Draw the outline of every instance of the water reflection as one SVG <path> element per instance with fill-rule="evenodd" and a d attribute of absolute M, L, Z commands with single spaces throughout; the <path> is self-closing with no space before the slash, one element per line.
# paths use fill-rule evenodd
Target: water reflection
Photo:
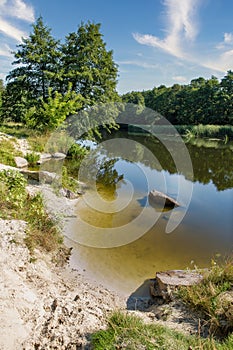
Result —
<path fill-rule="evenodd" d="M 146 278 L 153 278 L 156 271 L 167 269 L 192 268 L 191 261 L 201 267 L 208 266 L 215 254 L 219 254 L 223 257 L 233 252 L 233 170 L 232 166 L 233 154 L 231 145 L 222 145 L 216 148 L 211 148 L 200 145 L 187 144 L 193 164 L 194 176 L 194 187 L 192 199 L 186 215 L 180 224 L 171 235 L 165 234 L 165 228 L 172 212 L 175 218 L 183 208 L 176 208 L 167 212 L 162 212 L 157 222 L 147 233 L 137 240 L 122 247 L 107 249 L 102 249 L 86 247 L 74 242 L 76 237 L 82 229 L 80 221 L 72 223 L 66 242 L 74 247 L 71 263 L 73 267 L 77 266 L 87 271 L 89 275 L 111 288 L 117 289 L 127 293 L 134 291 Z M 101 213 L 86 206 L 84 202 L 80 201 L 77 208 L 78 215 L 84 220 L 100 229 L 107 227 L 116 227 L 127 224 L 145 208 L 145 215 L 151 215 L 152 211 L 148 201 L 148 192 L 154 188 L 167 193 L 170 196 L 176 198 L 178 188 L 177 184 L 180 179 L 186 177 L 186 181 L 190 181 L 188 174 L 178 174 L 174 163 L 170 155 L 165 148 L 156 138 L 147 135 L 131 136 L 137 143 L 133 147 L 126 150 L 127 155 L 126 159 L 116 158 L 111 158 L 111 149 L 108 149 L 108 155 L 102 150 L 92 173 L 97 175 L 97 190 L 105 200 L 111 202 L 122 192 L 127 198 L 127 180 L 134 184 L 134 195 L 127 208 L 116 213 Z M 156 155 L 157 161 L 149 162 L 145 149 L 140 143 L 148 148 Z M 170 145 L 175 147 L 175 139 L 169 139 Z M 165 178 L 166 188 L 163 188 Z"/>

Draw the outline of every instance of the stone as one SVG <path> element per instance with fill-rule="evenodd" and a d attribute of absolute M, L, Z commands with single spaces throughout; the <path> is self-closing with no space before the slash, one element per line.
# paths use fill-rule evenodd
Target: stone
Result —
<path fill-rule="evenodd" d="M 21 172 L 25 177 L 27 180 L 31 180 L 44 183 L 51 184 L 54 180 L 58 179 L 58 175 L 56 173 L 52 173 L 47 171 L 35 171 L 25 170 L 21 170 Z"/>
<path fill-rule="evenodd" d="M 52 155 L 49 153 L 42 153 L 41 155 L 40 153 L 40 158 L 38 162 L 37 163 L 37 164 L 41 164 L 48 160 L 52 158 Z"/>
<path fill-rule="evenodd" d="M 14 157 L 14 161 L 15 161 L 17 169 L 18 168 L 23 168 L 28 166 L 28 163 L 26 159 L 21 157 L 20 157 L 16 156 L 18 157 Z"/>
<path fill-rule="evenodd" d="M 57 152 L 53 154 L 52 153 L 52 158 L 61 159 L 62 159 L 66 158 L 66 154 L 58 152 Z"/>
<path fill-rule="evenodd" d="M 171 299 L 172 293 L 177 287 L 182 286 L 188 286 L 200 283 L 203 278 L 203 276 L 195 271 L 181 270 L 168 270 L 170 271 L 158 272 L 156 273 L 156 277 L 153 281 L 150 286 L 150 292 L 152 296 L 157 297 L 162 297 L 166 300 L 167 300 Z"/>
<path fill-rule="evenodd" d="M 171 197 L 170 197 L 163 193 L 156 190 L 153 190 L 149 192 L 149 202 L 153 207 L 153 204 L 161 205 L 167 207 L 171 207 L 180 206 L 180 205 L 176 200 Z"/>

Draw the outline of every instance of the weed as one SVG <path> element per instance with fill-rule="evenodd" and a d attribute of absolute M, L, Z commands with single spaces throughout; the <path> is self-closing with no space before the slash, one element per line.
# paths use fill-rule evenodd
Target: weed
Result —
<path fill-rule="evenodd" d="M 25 157 L 28 162 L 28 165 L 31 166 L 35 166 L 39 160 L 40 159 L 40 155 L 34 152 L 29 152 L 31 153 L 27 153 Z"/>
<path fill-rule="evenodd" d="M 22 174 L 14 170 L 4 170 L 0 172 L 0 217 L 5 218 L 12 218 L 24 220 L 28 223 L 28 228 L 26 240 L 26 244 L 31 251 L 36 247 L 40 247 L 47 251 L 56 250 L 62 242 L 62 236 L 55 222 L 47 213 L 44 208 L 42 195 L 39 193 L 33 197 L 31 197 L 27 194 L 26 187 L 27 182 L 26 181 Z"/>
<path fill-rule="evenodd" d="M 202 272 L 204 274 L 204 278 L 199 284 L 187 287 L 181 287 L 178 292 L 178 294 L 187 304 L 196 309 L 201 311 L 208 322 L 210 326 L 210 332 L 224 335 L 228 334 L 233 328 L 233 265 L 231 260 L 222 265 L 217 264 L 213 260 L 210 270 Z"/>
<path fill-rule="evenodd" d="M 123 349 L 134 350 L 138 349 L 155 350 L 185 350 L 189 349 L 204 350 L 225 350 L 233 348 L 233 336 L 229 336 L 223 343 L 217 341 L 212 338 L 203 339 L 198 336 L 189 336 L 156 324 L 146 324 L 138 317 L 117 311 L 115 311 L 108 320 L 108 326 L 106 330 L 101 330 L 93 334 L 91 338 L 93 349 L 98 350 L 106 350 Z"/>
<path fill-rule="evenodd" d="M 14 166 L 16 165 L 14 159 L 15 156 L 22 156 L 22 154 L 21 152 L 16 150 L 14 146 L 14 142 L 13 142 L 10 140 L 4 139 L 0 139 L 0 163 L 12 166 Z"/>

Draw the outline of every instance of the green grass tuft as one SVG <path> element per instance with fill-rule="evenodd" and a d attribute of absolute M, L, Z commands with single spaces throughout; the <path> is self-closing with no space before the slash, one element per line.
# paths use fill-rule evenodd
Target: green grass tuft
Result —
<path fill-rule="evenodd" d="M 222 350 L 233 349 L 233 337 L 232 335 L 223 342 L 216 341 L 212 338 L 203 339 L 197 336 L 186 335 L 159 325 L 153 324 L 146 324 L 139 318 L 133 315 L 125 314 L 121 312 L 115 311 L 108 320 L 108 326 L 106 330 L 101 330 L 95 333 L 91 337 L 91 344 L 93 349 L 98 350 L 108 350 L 121 349 L 136 350 L 140 349 L 151 350 L 186 350 L 190 349 L 203 350 Z"/>

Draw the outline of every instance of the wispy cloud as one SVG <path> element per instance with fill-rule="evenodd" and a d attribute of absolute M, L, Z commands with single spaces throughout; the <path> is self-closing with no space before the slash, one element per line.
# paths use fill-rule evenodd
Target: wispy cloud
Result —
<path fill-rule="evenodd" d="M 19 29 L 15 26 L 11 24 L 5 20 L 0 17 L 0 32 L 7 36 L 12 38 L 16 40 L 17 41 L 21 41 L 21 38 L 24 36 L 26 36 L 26 32 L 23 31 Z"/>
<path fill-rule="evenodd" d="M 177 82 L 182 83 L 183 83 L 187 82 L 187 78 L 184 76 L 173 76 L 172 79 Z"/>
<path fill-rule="evenodd" d="M 29 5 L 27 1 L 21 0 L 0 0 L 0 68 L 1 66 L 0 74 L 0 78 L 4 79 L 5 77 L 12 68 L 11 65 L 13 58 L 11 53 L 15 47 L 15 43 L 21 42 L 22 37 L 28 37 L 28 23 L 32 23 L 35 19 L 33 6 Z"/>
<path fill-rule="evenodd" d="M 17 41 L 21 41 L 22 37 L 27 35 L 27 33 L 19 28 L 19 26 L 15 24 L 15 19 L 28 22 L 29 23 L 33 22 L 35 18 L 33 8 L 25 2 L 21 0 L 0 0 L 0 33 L 2 33 L 6 36 L 11 38 Z"/>
<path fill-rule="evenodd" d="M 186 58 L 187 54 L 183 48 L 184 41 L 189 42 L 194 40 L 198 32 L 198 27 L 195 21 L 195 16 L 198 5 L 200 0 L 165 0 L 164 4 L 166 7 L 166 20 L 167 18 L 166 29 L 167 34 L 164 39 L 160 39 L 157 37 L 152 35 L 146 34 L 133 33 L 134 39 L 141 44 L 149 45 L 150 46 L 159 48 L 167 52 L 176 57 L 181 58 Z"/>
<path fill-rule="evenodd" d="M 118 61 L 118 64 L 123 65 L 137 66 L 143 68 L 149 68 L 154 69 L 158 68 L 158 64 L 152 64 L 144 61 L 134 60 L 125 60 L 123 61 Z"/>
<path fill-rule="evenodd" d="M 0 10 L 1 16 L 13 17 L 22 20 L 26 21 L 30 23 L 34 21 L 35 17 L 34 16 L 34 11 L 32 6 L 21 0 L 0 0 Z"/>
<path fill-rule="evenodd" d="M 133 33 L 133 36 L 136 41 L 141 44 L 157 48 L 175 57 L 218 72 L 225 72 L 230 69 L 231 69 L 233 60 L 233 33 L 225 32 L 223 37 L 223 41 L 219 43 L 213 48 L 211 50 L 211 56 L 206 50 L 206 54 L 200 50 L 195 52 L 195 46 L 193 44 L 198 35 L 197 12 L 201 4 L 201 0 L 165 0 L 164 2 L 165 10 L 166 26 L 165 28 L 166 36 L 162 39 L 150 34 Z"/>
<path fill-rule="evenodd" d="M 0 56 L 9 57 L 13 56 L 11 54 L 11 50 L 9 46 L 10 45 L 4 44 L 2 45 L 0 45 Z"/>

